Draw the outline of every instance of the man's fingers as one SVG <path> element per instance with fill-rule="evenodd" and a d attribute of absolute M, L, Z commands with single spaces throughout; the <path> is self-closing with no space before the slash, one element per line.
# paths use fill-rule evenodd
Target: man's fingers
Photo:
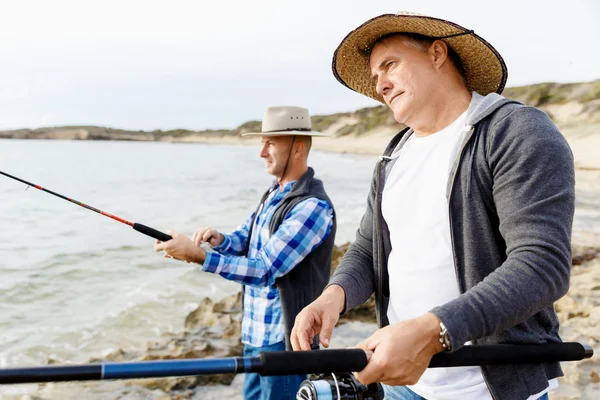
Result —
<path fill-rule="evenodd" d="M 358 348 L 362 349 L 366 351 L 368 350 L 366 343 L 367 338 L 354 346 L 354 348 Z"/>
<path fill-rule="evenodd" d="M 360 348 L 367 352 L 368 362 L 367 366 L 362 371 L 355 373 L 355 377 L 362 383 L 366 385 L 375 382 L 380 382 L 386 370 L 386 366 L 381 364 L 381 357 L 377 357 L 376 353 L 376 349 L 379 344 L 381 335 L 381 330 L 378 330 L 370 336 L 356 345 L 355 348 Z"/>
<path fill-rule="evenodd" d="M 369 352 L 373 353 L 377 346 L 379 342 L 379 333 L 380 331 L 378 330 L 370 336 L 362 341 L 356 345 L 355 344 L 355 348 L 360 348 L 366 351 L 371 351 Z"/>
<path fill-rule="evenodd" d="M 322 335 L 319 335 L 319 342 L 326 348 L 328 348 L 330 343 L 329 339 L 324 338 Z"/>
<path fill-rule="evenodd" d="M 200 246 L 203 241 L 203 238 L 207 228 L 201 228 L 197 230 L 194 235 L 194 243 L 196 246 Z"/>
<path fill-rule="evenodd" d="M 299 346 L 301 350 L 311 350 L 311 344 L 312 338 L 314 335 L 313 333 L 309 339 L 309 331 L 305 329 L 299 329 L 297 337 L 298 335 Z"/>
<path fill-rule="evenodd" d="M 294 323 L 295 334 L 298 350 L 311 350 L 311 341 L 315 334 L 314 323 L 314 318 L 305 312 L 299 314 L 296 318 L 295 325 Z"/>
<path fill-rule="evenodd" d="M 307 350 L 307 343 L 308 332 L 313 331 L 312 324 L 313 326 L 313 320 L 308 309 L 305 309 L 296 316 L 293 328 L 290 337 L 293 350 Z M 309 351 L 310 349 L 310 343 L 308 343 Z"/>
<path fill-rule="evenodd" d="M 366 385 L 380 380 L 382 376 L 384 370 L 379 364 L 374 352 L 376 340 L 373 340 L 373 335 L 358 344 L 354 347 L 363 349 L 367 354 L 368 362 L 366 367 L 361 371 L 355 373 L 355 377 L 362 383 Z"/>
<path fill-rule="evenodd" d="M 207 243 L 211 246 L 211 240 L 219 233 L 215 229 L 210 227 L 202 228 L 196 230 L 193 236 L 192 240 L 195 246 L 200 246 L 203 242 Z"/>
<path fill-rule="evenodd" d="M 362 371 L 356 372 L 354 374 L 357 380 L 358 380 L 365 385 L 369 385 L 371 383 L 380 381 L 382 376 L 382 372 L 384 369 L 379 366 L 375 356 L 373 355 L 369 361 L 367 365 Z"/>
<path fill-rule="evenodd" d="M 320 340 L 321 344 L 327 348 L 329 347 L 332 334 L 334 328 L 337 321 L 337 318 L 334 316 L 329 316 L 324 319 L 321 330 L 320 335 Z"/>
<path fill-rule="evenodd" d="M 159 252 L 164 250 L 165 248 L 165 243 L 157 240 L 154 245 L 154 248 L 156 252 Z"/>
<path fill-rule="evenodd" d="M 202 240 L 210 245 L 210 242 L 212 238 L 216 235 L 216 230 L 212 228 L 207 228 L 203 233 Z"/>
<path fill-rule="evenodd" d="M 296 351 L 301 349 L 301 347 L 300 347 L 297 335 L 297 329 L 295 324 L 294 327 L 292 329 L 290 336 L 290 342 L 293 350 Z"/>

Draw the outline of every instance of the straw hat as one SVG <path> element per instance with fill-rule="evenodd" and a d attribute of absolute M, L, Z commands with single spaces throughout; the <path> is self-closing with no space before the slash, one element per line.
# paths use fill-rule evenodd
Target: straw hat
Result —
<path fill-rule="evenodd" d="M 413 33 L 444 40 L 448 46 L 455 51 L 462 61 L 466 76 L 468 88 L 484 95 L 495 92 L 500 94 L 505 86 L 508 74 L 506 64 L 498 52 L 487 42 L 472 31 L 452 22 L 437 18 L 406 12 L 399 12 L 395 14 L 384 14 L 367 21 L 346 36 L 336 50 L 333 57 L 332 67 L 335 77 L 344 85 L 351 89 L 383 103 L 383 98 L 376 93 L 369 63 L 370 53 L 375 42 L 383 36 L 394 33 Z"/>
<path fill-rule="evenodd" d="M 242 134 L 242 136 L 282 136 L 289 135 L 312 136 L 320 136 L 325 137 L 330 135 L 320 132 L 312 131 L 311 126 L 311 122 L 307 108 L 288 106 L 271 106 L 266 109 L 262 123 L 261 132 L 251 132 Z"/>

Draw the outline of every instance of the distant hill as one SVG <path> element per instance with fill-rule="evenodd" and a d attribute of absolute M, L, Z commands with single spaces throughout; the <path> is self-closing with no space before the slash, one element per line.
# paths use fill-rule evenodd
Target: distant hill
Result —
<path fill-rule="evenodd" d="M 590 82 L 562 84 L 556 83 L 542 83 L 504 89 L 504 96 L 541 109 L 547 113 L 559 127 L 578 125 L 600 124 L 600 79 Z M 133 131 L 93 126 L 72 126 L 0 131 L 0 138 L 33 139 L 107 140 L 164 141 L 202 141 L 202 139 L 213 139 L 238 140 L 240 133 L 260 130 L 261 121 L 249 121 L 233 129 L 226 129 L 195 131 L 181 129 L 166 131 L 159 130 L 151 131 Z M 373 134 L 386 134 L 399 131 L 402 127 L 394 119 L 389 109 L 383 106 L 364 108 L 350 112 L 327 115 L 317 115 L 312 117 L 313 130 L 331 133 L 334 137 L 362 137 Z"/>
<path fill-rule="evenodd" d="M 531 85 L 506 88 L 503 93 L 504 96 L 541 109 L 547 113 L 558 126 L 571 123 L 600 123 L 600 79 L 591 82 L 563 84 L 555 83 L 542 83 Z M 362 135 L 387 130 L 397 132 L 403 127 L 396 123 L 391 112 L 387 106 L 382 106 L 360 109 L 353 112 L 314 116 L 312 120 L 314 129 L 330 133 L 336 136 L 355 135 Z"/>

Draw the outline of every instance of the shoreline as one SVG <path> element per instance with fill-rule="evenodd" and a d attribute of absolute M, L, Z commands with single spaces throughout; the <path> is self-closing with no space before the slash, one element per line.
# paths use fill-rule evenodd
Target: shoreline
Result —
<path fill-rule="evenodd" d="M 9 136 L 0 136 L 0 139 L 34 140 L 111 141 L 150 142 L 231 145 L 254 146 L 260 146 L 260 137 L 243 137 L 231 134 L 201 133 L 195 133 L 180 137 L 170 136 L 164 136 L 157 139 L 150 135 L 112 134 L 108 136 L 89 136 L 86 130 L 67 130 L 37 135 L 35 137 L 15 135 Z M 390 141 L 398 132 L 392 128 L 382 128 L 368 134 L 325 137 L 315 137 L 312 146 L 313 151 L 348 154 L 377 156 L 381 155 Z M 600 130 L 600 124 L 566 125 L 559 124 L 558 128 L 567 141 L 573 152 L 575 161 L 575 166 L 578 171 L 595 171 L 600 170 L 600 159 L 597 155 L 595 150 L 600 148 L 600 135 L 594 133 Z"/>
<path fill-rule="evenodd" d="M 313 139 L 312 150 L 315 151 L 336 153 L 378 156 L 382 155 L 389 142 L 398 132 L 390 128 L 379 130 L 369 134 L 325 137 L 317 137 Z M 556 125 L 565 138 L 574 154 L 575 168 L 579 171 L 595 171 L 600 170 L 600 158 L 597 154 L 596 149 L 600 149 L 600 134 L 593 134 L 600 130 L 600 124 L 587 124 L 579 126 L 566 125 L 566 126 Z M 238 136 L 209 136 L 205 134 L 194 134 L 183 138 L 167 137 L 161 138 L 160 142 L 179 143 L 191 143 L 259 146 L 260 138 L 245 138 Z"/>

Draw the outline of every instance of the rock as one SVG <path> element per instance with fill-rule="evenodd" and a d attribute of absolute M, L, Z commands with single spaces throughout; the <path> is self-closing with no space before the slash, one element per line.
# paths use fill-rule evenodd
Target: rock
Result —
<path fill-rule="evenodd" d="M 61 360 L 54 358 L 49 356 L 47 359 L 46 363 L 47 365 L 62 364 Z"/>
<path fill-rule="evenodd" d="M 118 349 L 100 358 L 90 358 L 89 362 L 93 363 L 98 362 L 120 362 L 133 359 L 135 358 L 135 355 L 126 353 L 123 349 Z"/>
<path fill-rule="evenodd" d="M 90 359 L 90 362 L 123 361 L 144 361 L 178 359 L 198 359 L 236 357 L 243 355 L 243 346 L 240 341 L 241 335 L 241 292 L 227 297 L 216 303 L 208 298 L 203 299 L 197 309 L 188 315 L 185 321 L 185 330 L 177 334 L 168 334 L 162 339 L 149 343 L 145 352 L 129 352 L 119 349 L 108 354 L 104 357 Z M 165 393 L 164 399 L 189 399 L 194 393 L 193 387 L 218 384 L 223 385 L 230 385 L 235 375 L 229 374 L 159 378 L 127 381 L 127 385 L 144 387 L 149 390 L 159 390 Z"/>
<path fill-rule="evenodd" d="M 587 247 L 573 246 L 572 251 L 572 265 L 577 266 L 583 264 L 596 258 L 600 257 L 600 248 L 591 247 Z"/>
<path fill-rule="evenodd" d="M 184 325 L 186 330 L 190 331 L 209 328 L 214 331 L 220 331 L 223 337 L 229 338 L 241 336 L 241 312 L 242 308 L 241 295 L 241 291 L 234 295 L 229 296 L 216 303 L 208 298 L 203 299 L 199 307 L 187 316 Z"/>
<path fill-rule="evenodd" d="M 557 313 L 561 313 L 565 311 L 572 310 L 575 306 L 576 308 L 577 303 L 571 296 L 567 294 L 560 299 L 555 303 L 555 310 Z"/>
<path fill-rule="evenodd" d="M 374 323 L 376 322 L 375 309 L 375 299 L 373 294 L 368 301 L 354 308 L 342 316 L 339 320 L 337 326 L 348 322 L 359 321 L 359 322 Z"/>

